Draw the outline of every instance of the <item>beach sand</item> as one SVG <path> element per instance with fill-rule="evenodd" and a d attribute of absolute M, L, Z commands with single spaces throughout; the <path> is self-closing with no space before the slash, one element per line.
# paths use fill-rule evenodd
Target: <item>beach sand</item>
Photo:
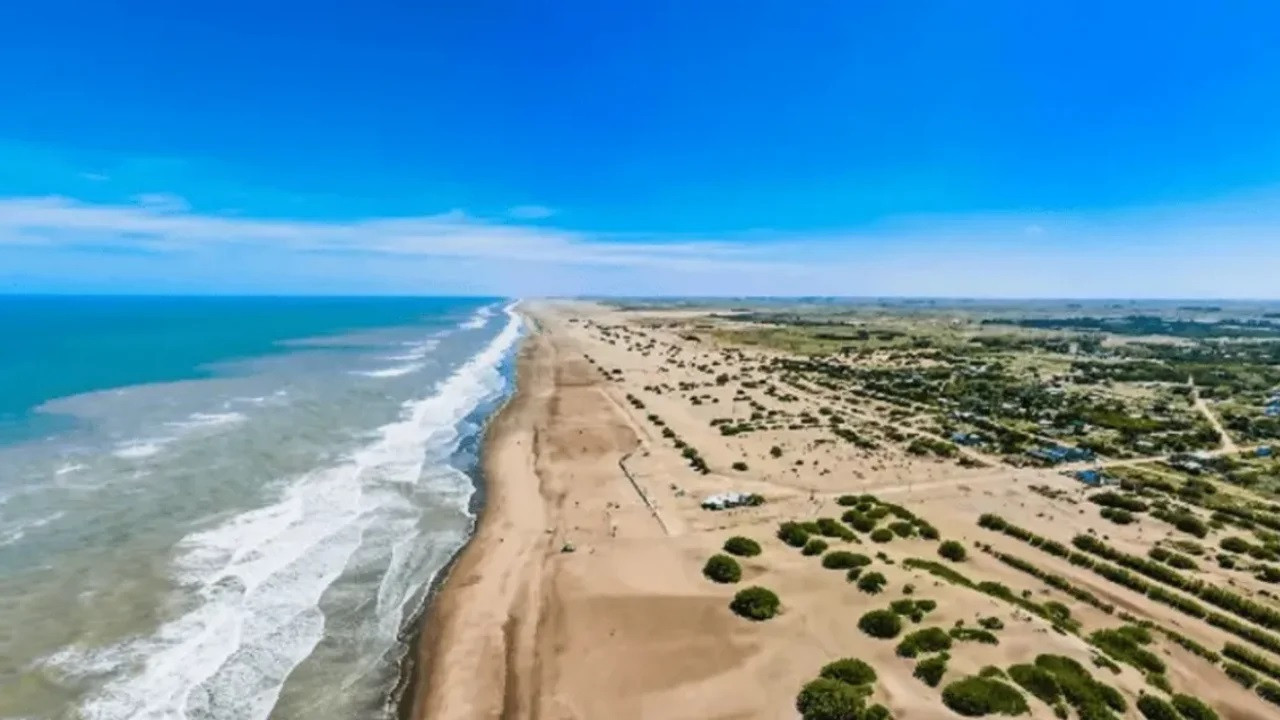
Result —
<path fill-rule="evenodd" d="M 717 384 L 717 375 L 745 370 L 754 359 L 692 337 L 687 330 L 698 318 L 671 312 L 655 320 L 588 304 L 544 303 L 522 307 L 532 328 L 518 359 L 518 391 L 489 427 L 484 457 L 486 501 L 475 533 L 428 610 L 419 644 L 411 716 L 416 719 L 621 719 L 796 718 L 795 694 L 825 663 L 848 655 L 869 661 L 880 673 L 872 701 L 886 704 L 897 718 L 955 718 L 932 689 L 912 677 L 914 661 L 896 657 L 893 642 L 872 640 L 857 629 L 857 618 L 914 588 L 914 597 L 938 601 L 925 625 L 949 626 L 994 615 L 1005 623 L 997 646 L 968 643 L 953 653 L 948 681 L 993 664 L 1006 667 L 1049 651 L 1089 663 L 1091 651 L 1082 638 L 1054 633 L 1046 622 L 1001 601 L 900 566 L 905 557 L 936 559 L 937 543 L 917 539 L 848 546 L 854 552 L 887 556 L 873 568 L 889 578 L 885 594 L 870 596 L 773 537 L 778 521 L 840 515 L 836 494 L 869 492 L 913 510 L 969 547 L 977 540 L 1026 556 L 1131 612 L 1220 647 L 1226 636 L 1083 572 L 974 526 L 979 513 L 998 512 L 1066 540 L 1087 521 L 1067 516 L 1048 518 L 1054 507 L 1026 488 L 1035 482 L 1078 493 L 1071 481 L 1054 473 L 997 466 L 961 468 L 953 462 L 913 459 L 891 445 L 870 451 L 831 441 L 823 428 L 783 428 L 728 438 L 710 423 L 716 417 L 751 414 L 740 379 Z M 1226 718 L 1266 717 L 1267 706 L 1192 654 L 1174 647 L 1161 650 L 1176 689 L 1198 693 Z M 1087 628 L 1116 626 L 1120 620 L 1083 605 L 976 551 L 963 573 L 1066 603 Z M 743 580 L 736 585 L 718 585 L 701 576 L 702 564 L 733 534 L 759 540 L 765 552 L 742 560 Z M 727 609 L 735 589 L 762 584 L 781 595 L 784 611 L 768 623 L 742 620 Z M 709 513 L 698 506 L 703 497 L 728 490 L 762 493 L 769 501 L 760 507 Z M 661 433 L 670 427 L 707 459 L 711 472 L 699 475 Z M 797 397 L 774 407 L 815 413 L 833 398 L 797 390 Z M 1129 668 L 1107 680 L 1133 698 L 1146 687 L 1142 675 Z M 874 402 L 848 408 L 851 417 L 879 417 Z M 1053 718 L 1049 706 L 1033 702 L 1031 718 Z"/>

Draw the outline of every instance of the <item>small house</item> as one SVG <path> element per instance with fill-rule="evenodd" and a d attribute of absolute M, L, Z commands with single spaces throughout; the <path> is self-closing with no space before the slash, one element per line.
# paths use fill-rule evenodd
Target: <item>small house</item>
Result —
<path fill-rule="evenodd" d="M 1272 457 L 1272 448 L 1269 446 L 1261 446 L 1255 449 L 1255 456 L 1261 458 L 1267 458 Z"/>
<path fill-rule="evenodd" d="M 1083 483 L 1092 487 L 1097 487 L 1103 485 L 1103 477 L 1100 471 L 1094 469 L 1078 470 L 1074 475 L 1075 479 Z"/>

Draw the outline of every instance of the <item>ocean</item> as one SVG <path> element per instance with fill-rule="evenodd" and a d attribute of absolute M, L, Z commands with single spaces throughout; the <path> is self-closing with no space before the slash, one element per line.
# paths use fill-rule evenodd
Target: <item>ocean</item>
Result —
<path fill-rule="evenodd" d="M 509 302 L 499 299 L 0 297 L 0 717 L 99 720 L 392 718 L 395 708 L 389 702 L 407 646 L 405 631 L 422 607 L 428 586 L 472 531 L 478 445 L 484 422 L 513 388 L 513 355 L 523 329 Z"/>

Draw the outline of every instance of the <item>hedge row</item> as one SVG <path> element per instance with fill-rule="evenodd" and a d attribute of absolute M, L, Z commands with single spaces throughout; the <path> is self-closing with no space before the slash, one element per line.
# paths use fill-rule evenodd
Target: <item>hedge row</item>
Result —
<path fill-rule="evenodd" d="M 1195 601 L 1153 585 L 1125 569 L 1098 562 L 1091 557 L 1077 552 L 1071 552 L 1067 557 L 1072 564 L 1090 569 L 1096 574 L 1177 609 L 1185 614 L 1201 619 L 1265 649 L 1280 653 L 1280 637 L 1251 626 L 1217 612 L 1211 612 Z M 1196 581 L 1200 585 L 1197 597 L 1252 620 L 1246 612 L 1257 616 L 1272 617 L 1280 624 L 1280 613 L 1228 591 Z M 999 516 L 984 514 L 977 523 L 982 527 L 999 531 L 1014 537 L 1031 536 L 1029 532 L 1010 524 Z M 1083 545 L 1089 549 L 1106 545 L 1090 537 Z M 1152 564 L 1144 559 L 1136 558 L 1144 564 Z M 1161 570 L 1178 575 L 1166 567 Z M 1125 554 L 1106 548 L 1119 556 Z"/>
<path fill-rule="evenodd" d="M 1114 614 L 1114 605 L 1104 602 L 1087 590 L 1074 586 L 1062 576 L 1044 571 L 1028 561 L 1009 554 L 997 551 L 991 551 L 992 555 L 1005 564 L 1018 570 L 1037 578 L 1052 587 L 1066 593 L 1075 599 L 1109 614 Z"/>

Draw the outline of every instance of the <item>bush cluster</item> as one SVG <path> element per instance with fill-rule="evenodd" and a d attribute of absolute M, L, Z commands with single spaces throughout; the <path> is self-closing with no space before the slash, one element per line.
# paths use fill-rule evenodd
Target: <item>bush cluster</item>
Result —
<path fill-rule="evenodd" d="M 863 661 L 853 658 L 843 658 L 832 662 L 823 667 L 818 678 L 805 685 L 797 696 L 796 708 L 804 720 L 892 720 L 888 709 L 881 705 L 865 707 L 866 698 L 872 693 L 871 685 L 877 678 L 873 668 Z"/>
<path fill-rule="evenodd" d="M 918 630 L 906 635 L 896 648 L 896 654 L 901 657 L 914 658 L 924 653 L 942 652 L 950 649 L 953 641 L 946 631 L 936 627 L 931 627 Z"/>
<path fill-rule="evenodd" d="M 704 566 L 703 571 L 704 576 L 716 582 L 723 583 L 737 583 L 741 578 L 741 567 L 735 559 L 727 555 L 717 554 L 710 557 Z"/>
<path fill-rule="evenodd" d="M 1137 708 L 1145 720 L 1181 720 L 1180 716 L 1171 704 L 1157 697 L 1143 694 L 1136 702 Z"/>
<path fill-rule="evenodd" d="M 957 641 L 968 642 L 977 642 L 983 644 L 996 645 L 1000 644 L 998 638 L 992 633 L 984 629 L 960 627 L 957 627 L 950 630 L 949 635 Z"/>
<path fill-rule="evenodd" d="M 821 677 L 839 681 L 855 686 L 862 685 L 868 685 L 875 682 L 877 675 L 874 669 L 864 661 L 854 658 L 843 658 L 826 664 L 819 673 Z"/>
<path fill-rule="evenodd" d="M 735 536 L 726 540 L 723 547 L 724 551 L 733 555 L 744 557 L 752 557 L 761 554 L 761 547 L 757 541 L 743 536 Z"/>
<path fill-rule="evenodd" d="M 879 528 L 872 531 L 869 536 L 872 541 L 878 543 L 885 543 L 891 541 L 895 534 L 890 530 L 886 528 Z"/>
<path fill-rule="evenodd" d="M 1062 656 L 1044 654 L 1036 657 L 1035 666 L 1053 675 L 1067 703 L 1074 707 L 1081 718 L 1097 718 L 1101 719 L 1114 717 L 1113 712 L 1124 712 L 1127 707 L 1127 703 L 1117 690 L 1094 679 L 1087 669 L 1072 659 Z"/>
<path fill-rule="evenodd" d="M 852 541 L 855 537 L 854 533 L 842 523 L 832 518 L 823 517 L 816 520 L 819 533 L 825 537 L 842 539 L 847 542 Z"/>
<path fill-rule="evenodd" d="M 881 639 L 891 639 L 897 636 L 902 630 L 902 622 L 897 614 L 889 610 L 874 610 L 863 615 L 858 622 L 858 627 L 865 633 L 873 637 Z"/>
<path fill-rule="evenodd" d="M 1174 694 L 1171 699 L 1172 705 L 1185 720 L 1219 720 L 1218 714 L 1202 701 L 1195 697 L 1183 694 Z"/>
<path fill-rule="evenodd" d="M 774 592 L 765 588 L 757 586 L 752 586 L 739 591 L 734 597 L 730 604 L 730 608 L 737 614 L 745 618 L 758 621 L 768 620 L 776 615 L 780 606 L 780 600 Z"/>
<path fill-rule="evenodd" d="M 862 716 L 865 705 L 866 693 L 861 688 L 836 680 L 825 678 L 818 678 L 806 684 L 802 689 L 796 699 L 796 709 L 804 720 L 859 720 Z"/>
<path fill-rule="evenodd" d="M 966 548 L 960 542 L 953 540 L 947 540 L 940 544 L 938 550 L 938 554 L 945 559 L 955 562 L 961 562 L 965 560 L 967 556 Z"/>
<path fill-rule="evenodd" d="M 949 654 L 945 653 L 921 660 L 914 666 L 913 677 L 917 678 L 930 687 L 935 687 L 939 684 L 947 669 Z"/>
<path fill-rule="evenodd" d="M 942 700 L 947 707 L 958 714 L 969 717 L 996 714 L 1016 716 L 1028 713 L 1029 708 L 1023 695 L 1013 687 L 997 679 L 972 676 L 949 683 L 942 691 Z"/>
<path fill-rule="evenodd" d="M 777 533 L 777 537 L 786 544 L 798 548 L 803 548 L 809 540 L 809 533 L 798 523 L 791 521 L 780 524 Z"/>
<path fill-rule="evenodd" d="M 865 566 L 871 560 L 865 556 L 850 552 L 837 550 L 826 554 L 821 561 L 824 568 L 831 569 L 848 569 Z"/>
<path fill-rule="evenodd" d="M 1113 659 L 1133 666 L 1145 672 L 1159 674 L 1165 672 L 1166 666 L 1161 658 L 1144 647 L 1152 642 L 1150 632 L 1141 626 L 1130 625 L 1115 629 L 1106 629 L 1093 632 L 1089 637 L 1089 642 Z"/>
<path fill-rule="evenodd" d="M 1137 498 L 1110 490 L 1091 495 L 1088 499 L 1094 503 L 1106 507 L 1118 508 L 1135 513 L 1145 512 L 1148 508 L 1147 503 Z"/>
<path fill-rule="evenodd" d="M 1039 667 L 1029 664 L 1018 664 L 1011 666 L 1008 670 L 1008 677 L 1028 692 L 1050 706 L 1056 705 L 1062 696 L 1062 691 L 1054 675 Z"/>
<path fill-rule="evenodd" d="M 811 556 L 820 555 L 826 551 L 829 546 L 827 542 L 820 538 L 812 538 L 806 543 L 802 549 L 802 554 L 806 556 Z"/>
<path fill-rule="evenodd" d="M 887 581 L 886 577 L 882 574 L 878 572 L 870 572 L 860 576 L 857 581 L 857 588 L 862 591 L 869 594 L 877 594 L 882 591 Z"/>

